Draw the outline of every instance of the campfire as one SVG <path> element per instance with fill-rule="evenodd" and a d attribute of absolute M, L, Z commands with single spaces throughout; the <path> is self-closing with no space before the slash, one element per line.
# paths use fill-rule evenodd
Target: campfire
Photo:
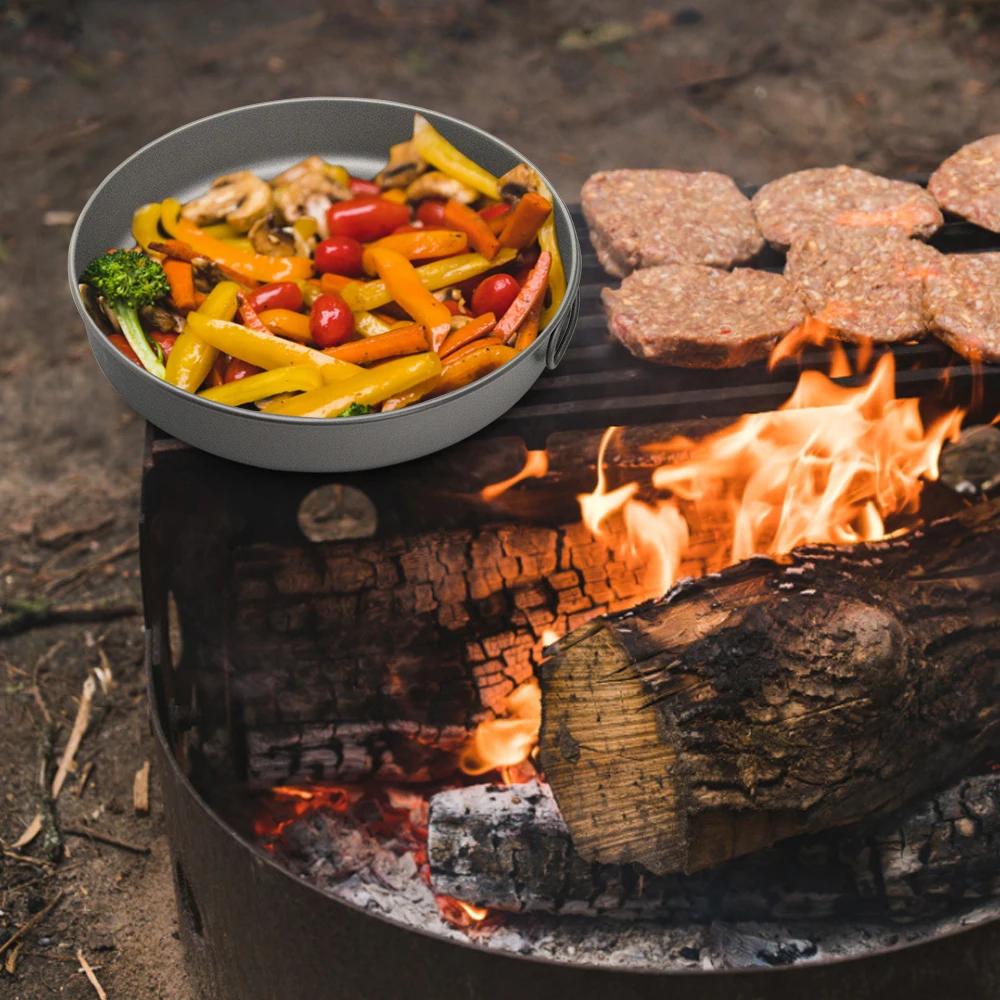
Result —
<path fill-rule="evenodd" d="M 895 697 L 902 727 L 927 709 L 905 675 L 893 684 L 867 675 L 865 665 L 892 663 L 892 621 L 843 607 L 851 590 L 894 585 L 936 529 L 921 522 L 921 492 L 938 477 L 942 448 L 958 439 L 965 411 L 955 406 L 925 421 L 918 398 L 896 398 L 895 357 L 862 347 L 854 365 L 838 345 L 827 374 L 805 369 L 789 399 L 776 410 L 749 415 L 700 437 L 676 435 L 641 443 L 642 473 L 625 481 L 608 452 L 624 432 L 610 426 L 599 439 L 594 489 L 577 494 L 580 522 L 565 535 L 584 543 L 578 565 L 586 581 L 632 580 L 633 587 L 617 590 L 616 617 L 597 629 L 585 623 L 601 608 L 535 617 L 531 672 L 509 642 L 471 658 L 499 657 L 503 675 L 477 674 L 482 708 L 464 733 L 409 734 L 442 757 L 433 766 L 401 771 L 396 752 L 366 746 L 365 775 L 392 775 L 401 782 L 279 784 L 258 794 L 254 835 L 258 843 L 301 875 L 371 907 L 369 872 L 383 866 L 382 883 L 409 872 L 443 920 L 463 934 L 488 935 L 523 914 L 621 916 L 635 920 L 714 919 L 737 884 L 756 886 L 756 900 L 743 899 L 742 919 L 817 918 L 843 912 L 913 921 L 965 895 L 968 885 L 940 875 L 956 858 L 880 872 L 881 888 L 874 894 L 862 861 L 879 845 L 887 858 L 894 836 L 914 836 L 923 809 L 949 795 L 971 810 L 987 808 L 997 782 L 974 738 L 962 753 L 976 776 L 939 793 L 934 788 L 957 771 L 943 759 L 919 761 L 930 776 L 915 777 L 918 761 L 913 736 L 875 747 L 882 715 Z M 520 471 L 479 490 L 480 501 L 493 505 L 521 483 L 546 480 L 552 463 L 547 451 L 529 451 Z M 812 319 L 775 350 L 775 363 L 825 339 L 822 326 Z M 853 771 L 860 747 L 863 759 L 882 768 L 877 782 Z M 798 860 L 811 848 L 837 860 L 817 867 Z M 827 671 L 842 684 L 806 679 L 812 669 Z M 846 583 L 860 566 L 872 570 L 866 582 Z M 649 795 L 646 781 L 654 772 L 667 776 Z M 766 847 L 774 853 L 765 860 L 739 860 Z M 933 796 L 900 810 L 915 791 Z M 719 640 L 739 647 L 732 663 Z M 914 873 L 927 891 L 913 893 Z M 541 602 L 518 605 L 528 615 Z M 940 833 L 921 829 L 922 842 Z"/>

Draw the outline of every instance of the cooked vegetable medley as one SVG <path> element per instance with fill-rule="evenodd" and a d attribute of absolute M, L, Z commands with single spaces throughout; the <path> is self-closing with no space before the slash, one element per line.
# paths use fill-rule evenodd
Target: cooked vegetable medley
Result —
<path fill-rule="evenodd" d="M 90 263 L 81 278 L 85 300 L 107 329 L 111 341 L 135 363 L 180 388 L 219 403 L 293 416 L 350 417 L 395 410 L 463 387 L 502 366 L 533 343 L 559 305 L 567 286 L 556 240 L 550 192 L 536 172 L 523 163 L 498 179 L 466 157 L 417 114 L 412 138 L 391 147 L 387 166 L 372 181 L 351 177 L 345 169 L 313 155 L 267 182 L 244 170 L 217 178 L 206 193 L 183 205 L 174 199 L 139 207 L 132 219 L 136 250 L 113 250 Z"/>

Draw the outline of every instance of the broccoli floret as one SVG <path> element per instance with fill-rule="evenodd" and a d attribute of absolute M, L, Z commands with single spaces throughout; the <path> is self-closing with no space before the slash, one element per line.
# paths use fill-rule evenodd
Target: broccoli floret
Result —
<path fill-rule="evenodd" d="M 115 250 L 93 260 L 86 268 L 81 279 L 105 298 L 118 320 L 124 335 L 147 371 L 161 378 L 165 377 L 164 365 L 153 349 L 139 321 L 137 309 L 154 303 L 170 293 L 170 284 L 161 265 L 140 252 L 132 250 Z"/>
<path fill-rule="evenodd" d="M 355 402 L 350 404 L 347 408 L 338 415 L 338 417 L 350 417 L 370 414 L 374 412 L 372 406 L 365 404 L 360 404 Z"/>

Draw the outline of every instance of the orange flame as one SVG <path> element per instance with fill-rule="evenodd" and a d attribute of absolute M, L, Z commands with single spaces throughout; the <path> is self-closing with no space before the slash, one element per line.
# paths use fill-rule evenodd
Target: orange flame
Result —
<path fill-rule="evenodd" d="M 514 689 L 507 698 L 505 704 L 508 715 L 502 718 L 487 720 L 479 724 L 466 747 L 460 760 L 460 767 L 467 774 L 480 775 L 493 770 L 516 766 L 529 757 L 537 742 L 541 719 L 541 691 L 537 681 L 533 678 Z"/>
<path fill-rule="evenodd" d="M 495 499 L 520 482 L 529 478 L 544 478 L 548 472 L 548 453 L 544 450 L 528 450 L 525 464 L 520 472 L 506 480 L 497 483 L 491 484 L 480 491 L 480 495 L 483 500 L 489 501 Z"/>
<path fill-rule="evenodd" d="M 675 581 L 689 542 L 689 523 L 711 525 L 716 542 L 706 562 L 713 570 L 757 554 L 781 555 L 802 544 L 849 544 L 886 538 L 886 518 L 917 510 L 924 480 L 937 479 L 939 454 L 946 440 L 956 441 L 965 412 L 957 408 L 924 428 L 917 400 L 895 398 L 895 363 L 890 352 L 881 356 L 865 386 L 844 388 L 819 371 L 803 371 L 794 394 L 779 410 L 745 416 L 733 425 L 698 442 L 679 437 L 654 448 L 659 452 L 688 452 L 688 459 L 654 469 L 652 485 L 672 495 L 652 508 L 634 498 L 640 486 L 633 482 L 608 492 L 603 459 L 614 428 L 605 433 L 598 456 L 598 477 L 595 492 L 579 497 L 582 519 L 596 539 L 609 541 L 608 518 L 620 514 L 632 554 L 646 561 L 646 586 L 663 594 Z M 826 339 L 827 326 L 817 320 L 792 333 L 793 349 Z M 844 351 L 832 356 L 831 373 L 851 372 Z M 783 341 L 774 355 L 789 356 Z"/>

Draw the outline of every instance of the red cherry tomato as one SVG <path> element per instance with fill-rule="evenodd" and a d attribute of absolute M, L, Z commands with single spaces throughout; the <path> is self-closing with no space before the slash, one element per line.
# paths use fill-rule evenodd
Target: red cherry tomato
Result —
<path fill-rule="evenodd" d="M 427 226 L 444 226 L 444 210 L 446 202 L 441 199 L 428 199 L 421 202 L 416 211 L 416 217 Z"/>
<path fill-rule="evenodd" d="M 237 358 L 232 358 L 226 367 L 224 377 L 224 381 L 228 383 L 240 380 L 249 376 L 257 374 L 263 371 L 263 369 Z"/>
<path fill-rule="evenodd" d="M 177 339 L 177 335 L 169 333 L 155 331 L 149 334 L 149 339 L 160 346 L 165 361 L 169 358 L 170 354 Z"/>
<path fill-rule="evenodd" d="M 364 248 L 358 240 L 349 236 L 333 236 L 320 242 L 314 251 L 314 266 L 319 273 L 331 273 L 349 277 L 359 277 L 363 275 L 362 258 Z"/>
<path fill-rule="evenodd" d="M 378 239 L 391 233 L 399 226 L 408 222 L 410 218 L 409 207 L 379 197 L 363 196 L 335 204 L 327 210 L 327 218 L 328 228 L 331 236 L 347 236 L 362 242 L 366 242 Z"/>
<path fill-rule="evenodd" d="M 350 189 L 355 196 L 377 196 L 381 194 L 381 187 L 374 181 L 351 177 L 349 183 Z"/>
<path fill-rule="evenodd" d="M 505 313 L 520 292 L 520 286 L 514 278 L 506 274 L 498 274 L 483 279 L 476 288 L 471 297 L 471 304 L 472 312 L 477 316 L 487 312 L 493 312 L 498 319 Z"/>
<path fill-rule="evenodd" d="M 301 309 L 303 302 L 302 291 L 295 282 L 275 282 L 260 286 L 247 295 L 247 300 L 255 312 L 259 313 L 268 310 L 281 308 L 296 311 Z"/>
<path fill-rule="evenodd" d="M 323 294 L 318 297 L 313 304 L 310 315 L 310 328 L 313 339 L 320 348 L 332 347 L 347 341 L 355 331 L 355 323 L 353 314 L 350 308 L 341 296 L 334 294 Z"/>

